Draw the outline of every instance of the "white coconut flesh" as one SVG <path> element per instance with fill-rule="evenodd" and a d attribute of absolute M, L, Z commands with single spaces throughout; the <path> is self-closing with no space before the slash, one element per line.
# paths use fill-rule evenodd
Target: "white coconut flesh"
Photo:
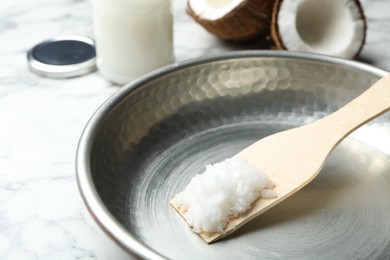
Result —
<path fill-rule="evenodd" d="M 232 11 L 244 1 L 245 0 L 189 0 L 189 5 L 191 8 L 200 18 L 208 20 L 217 20 L 223 17 Z"/>
<path fill-rule="evenodd" d="M 358 53 L 364 41 L 365 33 L 365 22 L 357 4 L 354 0 L 284 0 L 280 7 L 277 22 L 279 34 L 285 48 L 289 50 L 313 52 L 346 58 L 352 58 Z"/>

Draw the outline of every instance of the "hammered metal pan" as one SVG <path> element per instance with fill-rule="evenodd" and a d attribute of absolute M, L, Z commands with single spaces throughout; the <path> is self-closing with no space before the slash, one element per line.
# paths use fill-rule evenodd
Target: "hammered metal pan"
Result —
<path fill-rule="evenodd" d="M 357 96 L 383 75 L 385 71 L 357 62 L 310 54 L 267 51 L 251 51 L 186 61 L 152 73 L 126 86 L 106 101 L 93 116 L 83 132 L 77 152 L 77 175 L 80 191 L 91 214 L 104 231 L 130 254 L 151 259 L 390 259 L 390 117 L 388 113 L 360 129 L 343 141 L 331 156 L 318 177 L 306 187 L 282 203 L 251 222 L 228 238 L 209 246 L 193 232 L 169 205 L 169 200 L 186 185 L 193 175 L 203 172 L 205 165 L 223 160 L 262 137 L 316 120 L 332 112 Z"/>

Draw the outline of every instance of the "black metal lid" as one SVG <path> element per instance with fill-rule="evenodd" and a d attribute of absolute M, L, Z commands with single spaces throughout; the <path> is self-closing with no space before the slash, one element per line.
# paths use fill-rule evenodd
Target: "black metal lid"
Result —
<path fill-rule="evenodd" d="M 74 77 L 86 74 L 96 69 L 96 52 L 93 40 L 87 37 L 74 35 L 63 35 L 45 41 L 35 46 L 29 51 L 27 56 L 30 69 L 34 72 L 45 77 L 58 78 L 65 78 Z"/>

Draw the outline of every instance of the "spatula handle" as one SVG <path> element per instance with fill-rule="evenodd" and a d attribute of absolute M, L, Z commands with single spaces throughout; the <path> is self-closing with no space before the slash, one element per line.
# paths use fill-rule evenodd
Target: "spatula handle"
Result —
<path fill-rule="evenodd" d="M 330 115 L 320 120 L 319 125 L 322 127 L 326 127 L 329 132 L 332 133 L 337 142 L 341 141 L 346 136 L 359 127 L 371 120 L 390 110 L 390 73 L 389 73 L 378 81 L 367 90 L 359 96 L 346 105 Z"/>

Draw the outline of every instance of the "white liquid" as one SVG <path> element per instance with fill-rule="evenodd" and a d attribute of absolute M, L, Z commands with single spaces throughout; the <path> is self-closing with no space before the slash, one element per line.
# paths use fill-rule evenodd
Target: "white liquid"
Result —
<path fill-rule="evenodd" d="M 172 63 L 174 59 L 173 48 L 173 18 L 169 0 L 104 0 L 93 0 L 93 12 L 95 36 L 96 40 L 97 66 L 101 74 L 109 80 L 118 84 L 125 84 L 151 71 L 166 65 Z"/>

